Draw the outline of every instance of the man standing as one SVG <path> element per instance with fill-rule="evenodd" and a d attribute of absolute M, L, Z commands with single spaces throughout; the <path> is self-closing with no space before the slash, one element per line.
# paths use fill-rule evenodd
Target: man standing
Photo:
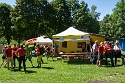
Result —
<path fill-rule="evenodd" d="M 125 65 L 124 60 L 124 58 L 122 54 L 121 53 L 121 49 L 122 51 L 120 44 L 119 46 L 119 41 L 116 41 L 115 44 L 114 48 L 113 48 L 115 52 L 115 67 L 117 64 L 117 58 L 120 57 L 122 58 L 122 65 Z"/>
<path fill-rule="evenodd" d="M 18 48 L 15 43 L 13 49 L 12 47 L 13 52 L 13 56 L 14 64 L 14 69 L 16 66 L 15 60 L 17 59 L 18 62 L 18 60 L 16 52 Z"/>
<path fill-rule="evenodd" d="M 28 59 L 31 63 L 31 64 L 33 68 L 33 64 L 31 58 L 32 60 L 32 52 L 31 48 L 28 47 L 28 45 L 25 46 L 26 54 L 26 61 Z"/>
<path fill-rule="evenodd" d="M 112 50 L 113 50 L 111 45 L 110 45 L 108 41 L 107 44 L 106 43 L 104 47 L 105 51 L 105 61 L 106 67 L 108 65 L 107 58 L 109 57 L 111 60 L 112 67 L 114 67 L 113 56 Z"/>
<path fill-rule="evenodd" d="M 19 58 L 19 67 L 18 68 L 20 72 L 21 70 L 20 71 L 21 68 L 21 64 L 23 60 L 23 65 L 25 73 L 26 71 L 25 58 L 26 52 L 26 51 L 23 47 L 23 45 L 21 45 L 20 48 L 17 49 L 17 55 Z"/>
<path fill-rule="evenodd" d="M 93 55 L 94 58 L 93 63 L 96 63 L 97 59 L 98 51 L 98 40 L 96 40 L 92 47 L 93 53 L 94 57 Z"/>
<path fill-rule="evenodd" d="M 10 69 L 9 64 L 11 61 L 11 68 L 13 68 L 13 63 L 12 50 L 11 45 L 9 45 L 5 52 L 7 59 L 7 65 L 8 69 Z"/>

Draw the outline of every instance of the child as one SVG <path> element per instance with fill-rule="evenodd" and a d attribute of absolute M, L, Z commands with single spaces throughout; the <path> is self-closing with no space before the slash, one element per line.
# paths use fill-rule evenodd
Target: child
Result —
<path fill-rule="evenodd" d="M 2 62 L 0 66 L 1 67 L 6 60 L 6 63 L 4 67 L 6 67 L 7 61 L 6 57 L 5 52 L 7 48 L 6 46 L 5 46 L 2 52 L 3 52 L 2 57 Z"/>
<path fill-rule="evenodd" d="M 101 64 L 101 62 L 103 58 L 103 54 L 104 50 L 103 42 L 101 42 L 99 47 L 98 50 L 98 59 L 96 65 L 98 68 Z"/>

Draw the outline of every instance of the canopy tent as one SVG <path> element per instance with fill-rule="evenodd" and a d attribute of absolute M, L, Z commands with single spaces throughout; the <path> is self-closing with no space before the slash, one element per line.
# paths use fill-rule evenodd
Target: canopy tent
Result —
<path fill-rule="evenodd" d="M 46 36 L 41 36 L 39 37 L 30 39 L 26 41 L 26 44 L 36 43 L 47 44 L 52 44 L 54 42 L 52 40 L 48 38 L 43 38 Z"/>
<path fill-rule="evenodd" d="M 44 44 L 49 43 L 47 44 L 52 44 L 53 41 L 52 40 L 48 38 L 44 38 L 44 36 L 41 36 L 35 39 L 38 39 L 34 42 L 36 43 L 40 43 Z"/>
<path fill-rule="evenodd" d="M 75 27 L 69 27 L 69 28 L 62 32 L 55 35 L 53 35 L 53 37 L 62 36 L 77 35 L 86 35 L 90 33 L 83 32 L 74 28 Z"/>
<path fill-rule="evenodd" d="M 69 27 L 69 28 L 62 32 L 55 35 L 52 36 L 54 37 L 52 37 L 54 41 L 54 44 L 58 44 L 59 45 L 58 52 L 62 52 L 60 51 L 67 52 L 71 52 L 74 51 L 72 52 L 81 51 L 81 47 L 78 47 L 83 44 L 81 43 L 85 43 L 86 45 L 90 43 L 90 33 L 84 32 L 81 31 L 76 29 L 73 27 Z"/>
<path fill-rule="evenodd" d="M 37 38 L 38 39 L 34 42 L 36 43 L 40 43 L 44 44 L 49 43 L 47 44 L 52 44 L 53 42 L 51 39 L 47 38 L 41 38 L 43 37 L 39 38 L 41 37 Z"/>
<path fill-rule="evenodd" d="M 38 39 L 34 42 L 39 42 L 44 41 L 44 36 L 42 36 L 35 38 Z"/>
<path fill-rule="evenodd" d="M 27 39 L 26 44 L 30 44 L 35 42 L 37 39 L 38 38 L 33 38 L 28 40 Z"/>

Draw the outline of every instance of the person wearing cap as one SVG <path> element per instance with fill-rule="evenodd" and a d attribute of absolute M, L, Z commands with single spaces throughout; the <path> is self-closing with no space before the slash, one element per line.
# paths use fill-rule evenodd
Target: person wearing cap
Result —
<path fill-rule="evenodd" d="M 20 48 L 17 49 L 17 57 L 20 57 L 18 58 L 19 60 L 19 65 L 18 70 L 21 71 L 21 63 L 23 62 L 24 71 L 26 72 L 25 57 L 26 53 L 26 51 L 23 47 L 23 45 L 21 45 Z"/>
<path fill-rule="evenodd" d="M 115 44 L 114 48 L 113 48 L 115 52 L 115 67 L 117 64 L 117 58 L 120 57 L 121 57 L 121 46 L 119 45 L 119 41 L 116 41 Z M 124 59 L 122 59 L 122 65 L 124 65 Z"/>

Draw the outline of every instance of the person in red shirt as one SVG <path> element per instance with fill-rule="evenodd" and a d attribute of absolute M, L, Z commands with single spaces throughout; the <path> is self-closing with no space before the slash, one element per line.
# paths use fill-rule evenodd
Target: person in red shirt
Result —
<path fill-rule="evenodd" d="M 114 67 L 113 57 L 112 52 L 113 49 L 109 42 L 106 42 L 108 43 L 104 46 L 105 50 L 105 63 L 107 67 L 107 58 L 109 57 L 111 60 L 112 67 Z"/>
<path fill-rule="evenodd" d="M 7 58 L 7 68 L 10 69 L 9 64 L 10 62 L 11 64 L 11 68 L 13 68 L 13 61 L 12 50 L 11 45 L 8 45 L 8 47 L 5 52 L 5 54 Z"/>
<path fill-rule="evenodd" d="M 17 49 L 17 56 L 19 60 L 19 65 L 18 70 L 21 71 L 20 68 L 21 70 L 21 63 L 23 62 L 24 71 L 26 72 L 25 57 L 26 53 L 26 51 L 23 47 L 23 45 L 21 45 L 20 48 Z"/>
<path fill-rule="evenodd" d="M 38 67 L 41 67 L 41 63 L 42 55 L 40 55 L 40 45 L 38 44 L 36 48 L 36 53 L 38 60 L 37 58 L 38 64 L 37 68 Z"/>
<path fill-rule="evenodd" d="M 12 47 L 13 52 L 13 56 L 14 64 L 14 69 L 16 66 L 15 60 L 17 59 L 18 62 L 18 60 L 16 52 L 18 48 L 15 43 L 13 49 Z"/>
<path fill-rule="evenodd" d="M 99 47 L 98 50 L 98 59 L 96 65 L 97 67 L 101 65 L 101 61 L 103 60 L 103 55 L 104 49 L 103 42 L 101 42 Z"/>

